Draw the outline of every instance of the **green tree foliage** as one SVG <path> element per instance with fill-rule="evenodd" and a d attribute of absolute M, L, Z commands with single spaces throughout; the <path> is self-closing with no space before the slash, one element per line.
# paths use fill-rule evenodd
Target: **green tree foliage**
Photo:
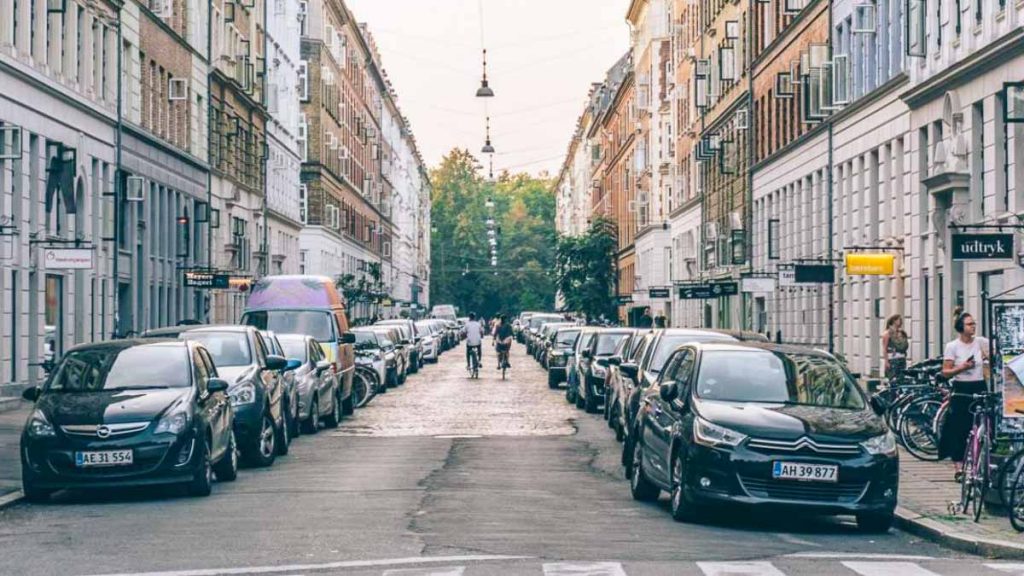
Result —
<path fill-rule="evenodd" d="M 513 313 L 523 310 L 546 310 L 553 308 L 555 287 L 551 272 L 554 264 L 555 232 L 555 203 L 550 180 L 534 178 L 526 174 L 502 174 L 496 182 L 488 182 L 482 175 L 476 159 L 468 151 L 456 149 L 450 152 L 431 173 L 432 186 L 431 299 L 433 304 L 455 304 L 463 315 L 471 311 L 488 316 L 503 312 Z M 497 268 L 490 265 L 487 219 L 494 216 L 498 247 Z M 493 213 L 486 205 L 488 198 L 494 202 Z"/>
<path fill-rule="evenodd" d="M 556 255 L 556 279 L 558 290 L 562 294 L 565 309 L 596 319 L 602 315 L 608 318 L 616 318 L 616 304 L 614 298 L 616 275 L 616 255 L 617 243 L 614 225 L 609 220 L 597 219 L 583 236 L 575 237 L 562 236 L 558 240 Z"/>

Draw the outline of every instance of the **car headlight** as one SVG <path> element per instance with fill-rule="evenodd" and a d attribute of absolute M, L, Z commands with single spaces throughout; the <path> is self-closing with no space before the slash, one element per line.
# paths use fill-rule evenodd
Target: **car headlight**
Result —
<path fill-rule="evenodd" d="M 52 425 L 41 410 L 35 409 L 27 421 L 26 426 L 29 436 L 36 438 L 51 437 L 55 436 L 55 431 Z"/>
<path fill-rule="evenodd" d="M 190 422 L 190 416 L 186 407 L 180 407 L 172 410 L 161 418 L 154 431 L 155 434 L 164 433 L 175 434 L 179 434 L 187 428 Z"/>
<path fill-rule="evenodd" d="M 896 453 L 897 445 L 895 435 L 891 432 L 890 431 L 862 442 L 860 444 L 868 454 L 875 455 L 892 455 Z"/>
<path fill-rule="evenodd" d="M 229 396 L 233 406 L 248 404 L 255 402 L 256 393 L 255 386 L 250 382 L 246 382 L 229 391 Z"/>
<path fill-rule="evenodd" d="M 605 378 L 607 375 L 607 370 L 606 368 L 595 363 L 592 367 L 592 372 L 595 377 L 600 378 Z"/>
<path fill-rule="evenodd" d="M 732 430 L 712 423 L 698 417 L 694 419 L 693 429 L 695 442 L 702 445 L 712 447 L 726 446 L 731 447 L 735 447 L 745 440 L 748 436 Z"/>

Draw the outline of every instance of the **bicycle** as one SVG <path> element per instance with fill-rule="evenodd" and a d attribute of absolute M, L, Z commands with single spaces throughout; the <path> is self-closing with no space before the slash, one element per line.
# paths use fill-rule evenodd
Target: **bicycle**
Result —
<path fill-rule="evenodd" d="M 480 359 L 479 360 L 480 351 L 479 347 L 473 347 L 469 348 L 470 362 L 470 375 L 471 379 L 479 379 L 479 375 Z"/>
<path fill-rule="evenodd" d="M 967 514 L 969 506 L 975 522 L 979 521 L 990 483 L 991 448 L 993 425 L 994 420 L 993 415 L 998 403 L 999 394 L 991 393 L 962 395 L 974 399 L 970 409 L 973 416 L 973 424 L 967 440 L 961 475 L 961 499 L 959 505 L 961 513 Z"/>

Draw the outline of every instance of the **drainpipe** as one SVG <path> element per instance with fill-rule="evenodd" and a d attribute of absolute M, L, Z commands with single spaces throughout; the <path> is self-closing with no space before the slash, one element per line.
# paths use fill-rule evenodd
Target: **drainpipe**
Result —
<path fill-rule="evenodd" d="M 834 247 L 833 242 L 833 188 L 834 124 L 830 116 L 828 120 L 828 161 L 827 170 L 828 182 L 827 187 L 828 193 L 827 198 L 828 232 L 827 245 L 828 249 L 827 254 L 831 261 Z M 828 349 L 830 353 L 834 352 L 835 336 L 835 303 L 834 299 L 835 279 L 829 286 L 828 294 L 829 302 L 828 331 Z M 833 11 L 832 2 L 829 2 L 827 11 L 829 47 L 833 45 L 833 27 L 832 23 Z"/>
<path fill-rule="evenodd" d="M 269 198 L 269 168 L 268 164 L 270 136 L 269 126 L 270 122 L 270 114 L 268 106 L 267 83 L 267 76 L 269 72 L 268 49 L 269 45 L 268 12 L 269 3 L 264 3 L 263 11 L 264 47 L 264 54 L 263 89 L 261 93 L 261 103 L 265 112 L 264 121 L 264 143 L 266 154 L 261 149 L 261 159 L 263 175 L 263 191 L 264 195 L 262 209 L 262 216 L 264 225 L 262 243 L 264 276 L 269 275 L 270 258 L 269 245 L 269 212 L 268 208 Z"/>
<path fill-rule="evenodd" d="M 114 229 L 113 240 L 114 246 L 113 273 L 112 310 L 115 321 L 111 335 L 116 337 L 119 333 L 121 319 L 119 313 L 119 265 L 121 224 L 120 220 L 123 216 L 120 207 L 120 201 L 123 195 L 122 152 L 123 104 L 123 33 L 122 24 L 123 4 L 119 4 L 117 8 L 117 82 L 115 150 L 116 162 L 114 190 Z"/>
<path fill-rule="evenodd" d="M 209 272 L 213 270 L 213 238 L 212 215 L 213 211 L 212 176 L 213 166 L 211 160 L 212 156 L 211 151 L 212 141 L 210 137 L 213 119 L 213 74 L 215 62 L 212 52 L 212 30 L 214 23 L 211 18 L 212 14 L 213 0 L 207 0 L 207 16 L 208 27 L 207 34 L 207 50 L 206 55 L 208 61 L 207 80 L 207 129 L 206 133 L 207 145 L 207 187 L 206 196 L 208 217 L 206 247 L 206 266 Z M 208 290 L 204 294 L 205 309 L 203 311 L 204 320 L 210 323 L 212 303 L 212 296 Z"/>

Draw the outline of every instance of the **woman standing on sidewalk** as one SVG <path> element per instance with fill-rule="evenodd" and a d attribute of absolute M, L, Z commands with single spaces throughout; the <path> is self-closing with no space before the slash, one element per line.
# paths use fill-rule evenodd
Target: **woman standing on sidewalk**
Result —
<path fill-rule="evenodd" d="M 903 317 L 899 314 L 894 314 L 887 319 L 886 328 L 882 336 L 882 342 L 884 353 L 883 365 L 885 377 L 891 382 L 901 376 L 907 367 L 907 353 L 909 346 L 909 337 L 903 329 Z"/>
<path fill-rule="evenodd" d="M 973 401 L 969 395 L 981 393 L 986 390 L 983 368 L 983 364 L 988 361 L 988 342 L 986 338 L 975 336 L 977 327 L 974 319 L 969 313 L 959 313 L 953 325 L 960 337 L 946 344 L 943 358 L 942 375 L 952 381 L 953 396 L 950 400 L 949 410 L 941 429 L 939 447 L 939 460 L 950 457 L 955 464 L 957 477 L 962 473 L 962 462 L 972 422 L 970 407 Z"/>

